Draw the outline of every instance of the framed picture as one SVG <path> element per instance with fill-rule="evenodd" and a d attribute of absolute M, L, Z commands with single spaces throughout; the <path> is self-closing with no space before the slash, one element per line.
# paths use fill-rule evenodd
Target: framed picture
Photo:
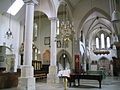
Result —
<path fill-rule="evenodd" d="M 59 41 L 61 40 L 57 41 L 57 48 L 61 48 L 61 41 Z"/>
<path fill-rule="evenodd" d="M 50 37 L 44 37 L 44 45 L 50 45 Z"/>

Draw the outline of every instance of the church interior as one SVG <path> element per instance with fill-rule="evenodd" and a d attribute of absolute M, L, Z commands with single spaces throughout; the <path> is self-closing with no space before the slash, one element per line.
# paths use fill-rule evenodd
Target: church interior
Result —
<path fill-rule="evenodd" d="M 120 86 L 120 0 L 0 0 L 0 90 L 57 90 L 77 90 L 81 88 L 83 90 L 97 90 L 100 88 L 103 90 L 119 90 Z M 82 84 L 90 84 L 94 86 L 99 86 L 99 88 L 90 87 L 86 86 L 82 87 L 81 83 Z M 110 84 L 110 87 L 106 86 Z"/>

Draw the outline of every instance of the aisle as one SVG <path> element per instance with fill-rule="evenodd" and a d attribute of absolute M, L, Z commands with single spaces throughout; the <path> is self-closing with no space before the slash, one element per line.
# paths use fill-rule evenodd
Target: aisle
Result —
<path fill-rule="evenodd" d="M 99 84 L 95 82 L 97 81 L 93 81 L 89 82 L 91 81 L 88 82 L 87 80 L 82 80 L 81 82 L 81 86 L 77 87 L 73 87 L 69 88 L 69 86 L 67 90 L 120 90 L 120 77 L 115 77 L 117 78 L 113 77 L 107 77 L 106 79 L 102 81 L 102 88 L 100 89 L 96 86 Z M 64 89 L 62 84 L 58 84 L 54 85 L 48 84 L 47 85 L 46 80 L 40 80 L 40 81 L 36 83 L 36 90 L 64 90 Z M 17 90 L 17 88 L 12 88 L 10 89 L 0 89 L 3 90 Z"/>

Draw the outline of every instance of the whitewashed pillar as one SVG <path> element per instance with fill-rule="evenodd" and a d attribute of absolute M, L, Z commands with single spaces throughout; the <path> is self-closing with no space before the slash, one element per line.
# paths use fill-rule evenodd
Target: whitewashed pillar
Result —
<path fill-rule="evenodd" d="M 51 39 L 50 44 L 51 47 L 50 52 L 50 60 L 49 73 L 47 76 L 47 83 L 56 83 L 57 81 L 57 71 L 56 60 L 57 60 L 56 56 L 57 52 L 56 41 L 56 30 L 57 18 L 55 17 L 51 18 L 50 17 L 51 23 L 51 34 L 50 41 Z"/>
<path fill-rule="evenodd" d="M 34 5 L 38 3 L 37 2 L 36 0 L 23 0 L 26 6 L 26 10 L 25 23 L 25 33 L 24 48 L 24 59 L 23 66 L 21 68 L 21 77 L 19 79 L 18 89 L 16 90 L 36 90 L 35 87 L 35 79 L 33 75 L 34 75 L 33 71 L 32 62 L 32 49 L 33 33 L 33 28 L 34 12 Z"/>
<path fill-rule="evenodd" d="M 57 49 L 56 44 L 56 26 L 57 18 L 50 18 L 51 22 L 51 37 L 50 38 L 51 42 L 50 40 L 51 47 L 51 51 L 50 55 L 51 54 L 50 58 L 51 62 L 50 60 L 50 66 L 56 66 L 56 52 L 57 54 L 56 49 Z"/>

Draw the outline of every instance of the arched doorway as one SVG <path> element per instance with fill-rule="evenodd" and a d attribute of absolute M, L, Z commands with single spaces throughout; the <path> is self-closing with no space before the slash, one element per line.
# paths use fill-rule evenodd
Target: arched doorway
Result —
<path fill-rule="evenodd" d="M 57 62 L 58 70 L 60 70 L 71 69 L 72 67 L 71 57 L 69 53 L 65 50 L 62 50 L 58 53 L 57 58 Z"/>

